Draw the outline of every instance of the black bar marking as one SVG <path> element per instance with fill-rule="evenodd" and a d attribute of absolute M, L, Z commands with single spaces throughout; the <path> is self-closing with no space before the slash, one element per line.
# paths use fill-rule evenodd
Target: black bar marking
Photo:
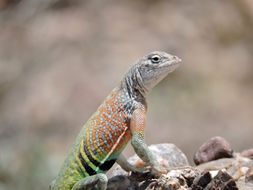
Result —
<path fill-rule="evenodd" d="M 80 152 L 79 155 L 78 155 L 81 162 L 87 173 L 91 176 L 96 174 L 96 171 L 91 168 L 86 162 L 82 156 Z"/>
<path fill-rule="evenodd" d="M 94 159 L 90 153 L 85 145 L 84 146 L 83 150 L 84 148 L 84 152 L 91 163 L 92 162 L 97 168 L 101 163 Z"/>
<path fill-rule="evenodd" d="M 112 159 L 112 160 L 105 161 L 104 163 L 99 166 L 99 169 L 103 171 L 106 171 L 110 169 L 116 161 L 116 159 Z"/>

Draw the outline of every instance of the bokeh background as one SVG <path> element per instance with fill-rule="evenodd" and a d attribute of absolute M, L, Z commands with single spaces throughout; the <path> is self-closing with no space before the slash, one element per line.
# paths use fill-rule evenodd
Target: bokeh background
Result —
<path fill-rule="evenodd" d="M 148 97 L 149 107 L 146 140 L 148 144 L 168 142 L 175 144 L 185 152 L 190 160 L 199 146 L 209 138 L 217 135 L 225 137 L 237 152 L 252 147 L 253 139 L 253 0 L 214 0 L 210 1 L 196 0 L 131 0 L 127 1 L 109 0 L 105 1 L 93 0 L 0 0 L 0 189 L 40 190 L 47 189 L 50 182 L 57 173 L 70 147 L 81 127 L 108 94 L 119 82 L 130 66 L 140 57 L 153 50 L 162 50 L 176 55 L 183 59 L 181 67 L 171 74 L 152 91 Z M 128 157 L 134 152 L 129 146 L 125 152 Z"/>

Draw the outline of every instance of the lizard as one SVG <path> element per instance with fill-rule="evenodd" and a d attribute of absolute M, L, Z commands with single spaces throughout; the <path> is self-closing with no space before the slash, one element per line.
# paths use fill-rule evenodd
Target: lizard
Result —
<path fill-rule="evenodd" d="M 151 173 L 159 175 L 166 172 L 159 164 L 154 154 L 149 150 L 144 138 L 144 133 L 146 125 L 147 102 L 146 97 L 149 91 L 171 72 L 175 70 L 181 61 L 179 57 L 160 51 L 154 51 L 144 56 L 133 65 L 125 75 L 117 87 L 113 89 L 96 111 L 90 118 L 81 130 L 74 143 L 55 180 L 50 185 L 50 190 L 84 190 L 93 189 L 106 190 L 108 179 L 105 173 L 117 162 L 124 170 L 139 172 L 141 171 L 129 163 L 125 157 L 121 154 L 129 141 L 134 149 L 135 153 L 145 162 L 151 167 Z"/>

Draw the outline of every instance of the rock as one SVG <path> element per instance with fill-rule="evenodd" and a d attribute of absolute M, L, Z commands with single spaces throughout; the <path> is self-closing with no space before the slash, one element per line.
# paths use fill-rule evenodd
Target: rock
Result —
<path fill-rule="evenodd" d="M 222 158 L 205 162 L 195 167 L 189 166 L 186 156 L 173 144 L 160 144 L 156 145 L 153 145 L 148 148 L 156 155 L 159 162 L 162 166 L 168 169 L 168 173 L 160 176 L 154 176 L 148 169 L 143 161 L 136 155 L 127 160 L 137 167 L 141 168 L 146 167 L 147 171 L 143 173 L 136 173 L 132 172 L 128 173 L 121 169 L 119 165 L 113 172 L 113 177 L 109 179 L 107 190 L 133 190 L 137 189 L 142 190 L 161 190 L 165 189 L 172 190 L 236 190 L 240 189 L 245 190 L 253 190 L 253 160 L 243 156 L 239 153 L 233 153 L 233 157 L 227 158 Z M 221 143 L 220 137 L 216 138 L 207 142 L 206 144 L 210 143 L 207 149 L 203 148 L 202 151 L 208 153 L 212 147 L 215 151 L 219 152 L 222 148 L 227 150 L 232 157 L 232 150 L 228 145 L 224 146 L 225 143 Z M 211 154 L 215 155 L 212 151 Z M 218 150 L 217 147 L 221 147 Z"/>
<path fill-rule="evenodd" d="M 108 172 L 107 174 L 109 178 L 111 178 L 115 176 L 127 176 L 128 174 L 128 172 L 127 172 L 120 167 L 117 163 L 114 164 L 115 166 L 113 170 Z"/>
<path fill-rule="evenodd" d="M 252 190 L 253 188 L 253 184 L 252 183 L 248 183 L 246 182 L 245 184 L 245 180 L 240 180 L 236 182 L 238 189 L 243 190 Z"/>
<path fill-rule="evenodd" d="M 182 182 L 179 184 L 184 185 L 191 186 L 195 178 L 200 175 L 200 171 L 195 168 L 191 167 L 187 167 L 187 168 L 176 169 L 172 170 L 169 172 L 168 172 L 167 176 L 169 176 L 171 178 L 176 178 L 180 181 Z M 182 183 L 183 182 L 185 183 Z"/>
<path fill-rule="evenodd" d="M 253 160 L 240 156 L 240 154 L 235 154 L 235 157 L 233 158 L 224 158 L 217 160 L 212 161 L 198 165 L 196 168 L 202 171 L 214 171 L 223 170 L 225 169 L 227 173 L 235 179 L 238 180 L 241 178 L 245 177 L 248 170 L 253 169 Z"/>
<path fill-rule="evenodd" d="M 205 190 L 234 190 L 238 190 L 238 188 L 234 179 L 228 174 L 224 171 L 220 170 L 218 173 L 205 188 Z"/>
<path fill-rule="evenodd" d="M 239 180 L 241 178 L 245 178 L 247 172 L 251 169 L 253 169 L 253 160 L 250 159 L 245 157 L 240 156 L 240 154 L 235 154 L 235 157 L 233 163 L 231 163 L 231 166 L 227 167 L 226 166 L 226 170 L 234 179 Z"/>
<path fill-rule="evenodd" d="M 130 180 L 129 177 L 120 175 L 109 179 L 107 187 L 107 190 L 137 190 L 139 189 L 138 186 L 137 182 L 133 181 L 135 180 Z"/>
<path fill-rule="evenodd" d="M 212 178 L 211 174 L 209 173 L 211 172 L 205 171 L 203 172 L 195 178 L 191 186 L 192 189 L 195 190 L 202 190 L 211 182 Z"/>
<path fill-rule="evenodd" d="M 222 159 L 210 161 L 210 162 L 203 163 L 195 167 L 198 169 L 202 171 L 219 170 L 223 169 L 224 168 L 228 168 L 232 166 L 234 163 L 235 165 L 236 160 L 233 158 L 222 158 Z"/>
<path fill-rule="evenodd" d="M 168 144 L 164 143 L 165 144 L 158 144 L 149 146 L 149 148 L 157 158 L 158 162 L 165 168 L 169 169 L 172 167 L 178 167 L 189 166 L 189 163 L 187 158 L 185 155 L 176 145 L 172 144 Z M 147 165 L 136 155 L 132 156 L 134 157 L 129 158 L 128 162 L 129 161 L 132 164 L 138 167 L 144 167 Z"/>
<path fill-rule="evenodd" d="M 165 175 L 163 175 L 154 182 L 149 185 L 145 190 L 161 190 L 165 189 L 172 190 L 188 190 L 188 188 L 193 182 L 197 175 L 199 175 L 199 171 L 191 167 L 186 167 L 188 168 L 176 169 L 172 170 Z"/>
<path fill-rule="evenodd" d="M 156 178 L 148 171 L 142 174 L 137 174 L 132 172 L 130 176 L 126 171 L 125 171 L 117 164 L 115 168 L 111 173 L 108 177 L 109 177 L 108 190 L 127 189 L 132 189 L 136 188 L 137 183 L 139 189 L 147 189 L 152 186 L 153 180 Z M 183 152 L 173 144 L 158 144 L 156 145 L 152 145 L 148 147 L 154 154 L 157 158 L 162 167 L 168 170 L 171 168 L 180 167 L 185 167 L 190 165 L 187 158 Z M 139 168 L 143 168 L 147 166 L 137 155 L 135 155 L 127 160 L 131 163 L 131 164 Z M 163 185 L 166 186 L 169 184 L 169 186 L 174 186 L 179 179 L 174 178 L 174 179 Z M 162 185 L 163 178 L 161 178 L 159 183 L 161 187 Z M 190 176 L 185 173 L 185 176 Z M 193 181 L 194 178 L 190 179 Z"/>
<path fill-rule="evenodd" d="M 239 190 L 235 181 L 229 174 L 224 171 L 221 170 L 217 171 L 216 175 L 213 178 L 209 171 L 200 172 L 200 171 L 190 167 L 188 168 L 171 170 L 168 174 L 162 176 L 156 180 L 155 180 L 151 183 L 145 188 L 141 188 L 139 189 L 152 190 L 161 190 L 165 189 L 172 190 Z"/>
<path fill-rule="evenodd" d="M 250 183 L 248 182 L 252 183 L 253 186 L 253 168 L 250 168 L 247 172 L 245 178 L 245 182 Z"/>
<path fill-rule="evenodd" d="M 195 154 L 194 157 L 194 163 L 197 165 L 214 160 L 216 160 L 222 158 L 229 158 L 233 157 L 233 151 L 230 146 L 230 145 L 224 138 L 220 137 L 213 137 L 202 145 Z"/>
<path fill-rule="evenodd" d="M 187 190 L 187 186 L 186 188 L 185 185 L 184 181 L 181 181 L 177 178 L 170 178 L 164 175 L 160 177 L 156 182 L 149 185 L 145 190 L 161 190 L 165 189 L 174 190 Z"/>
<path fill-rule="evenodd" d="M 158 144 L 149 146 L 149 148 L 154 154 L 157 157 L 158 161 L 161 165 L 163 167 L 168 170 L 171 168 L 189 166 L 189 163 L 187 158 L 183 152 L 176 146 L 173 144 L 169 144 L 163 143 L 165 144 Z M 143 168 L 147 166 L 137 155 L 131 156 L 128 160 L 131 164 L 139 168 Z M 119 175 L 127 175 L 127 171 L 126 173 L 119 165 L 116 165 L 115 169 L 113 170 L 109 176 L 110 177 L 116 176 Z"/>
<path fill-rule="evenodd" d="M 236 182 L 237 184 L 239 189 L 242 190 L 240 189 L 245 190 L 252 190 L 253 188 L 253 168 L 250 168 L 246 173 L 245 177 L 244 175 L 245 178 L 241 178 Z"/>
<path fill-rule="evenodd" d="M 245 151 L 241 152 L 241 156 L 246 157 L 252 159 L 253 159 L 253 147 L 252 149 L 244 150 Z"/>

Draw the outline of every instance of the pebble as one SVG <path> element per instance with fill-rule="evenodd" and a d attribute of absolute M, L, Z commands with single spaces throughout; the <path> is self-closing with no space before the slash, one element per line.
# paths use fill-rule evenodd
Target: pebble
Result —
<path fill-rule="evenodd" d="M 210 173 L 211 172 L 205 171 L 204 172 L 197 176 L 194 180 L 191 186 L 192 189 L 196 189 L 200 190 L 205 188 L 211 181 L 212 179 L 212 177 Z"/>
<path fill-rule="evenodd" d="M 253 168 L 250 168 L 247 172 L 245 177 L 245 181 L 248 182 L 249 182 L 253 184 Z"/>
<path fill-rule="evenodd" d="M 214 189 L 221 190 L 238 190 L 238 188 L 235 181 L 229 174 L 224 171 L 220 170 L 218 173 L 205 188 L 205 190 L 216 190 Z"/>
<path fill-rule="evenodd" d="M 253 159 L 253 147 L 252 149 L 244 150 L 245 151 L 241 152 L 241 156 L 246 157 L 252 159 Z"/>
<path fill-rule="evenodd" d="M 217 136 L 212 138 L 203 144 L 197 151 L 194 156 L 194 163 L 197 165 L 222 158 L 232 158 L 233 156 L 233 151 L 229 144 L 224 138 L 220 137 Z"/>

